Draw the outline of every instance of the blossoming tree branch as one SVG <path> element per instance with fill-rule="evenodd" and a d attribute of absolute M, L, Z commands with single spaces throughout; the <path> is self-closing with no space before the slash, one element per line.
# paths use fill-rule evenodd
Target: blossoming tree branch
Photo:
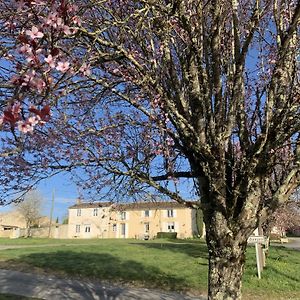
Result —
<path fill-rule="evenodd" d="M 287 201 L 299 183 L 299 131 L 300 127 L 299 52 L 299 30 L 300 2 L 295 0 L 247 0 L 180 1 L 176 0 L 138 1 L 109 0 L 59 1 L 34 0 L 14 1 L 2 0 L 1 5 L 1 70 L 0 75 L 1 95 L 2 193 L 25 191 L 41 180 L 61 171 L 68 171 L 89 190 L 99 193 L 106 191 L 111 197 L 129 194 L 133 196 L 156 193 L 193 207 L 203 209 L 209 257 L 208 299 L 241 299 L 241 280 L 244 268 L 247 239 L 256 227 L 274 213 L 279 205 Z M 188 201 L 180 189 L 183 180 L 188 182 L 191 190 L 200 200 L 196 202 Z"/>

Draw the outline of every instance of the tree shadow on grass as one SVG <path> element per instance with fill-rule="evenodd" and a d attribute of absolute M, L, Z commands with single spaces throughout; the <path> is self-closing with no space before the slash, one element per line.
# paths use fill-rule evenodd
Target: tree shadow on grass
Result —
<path fill-rule="evenodd" d="M 147 242 L 139 243 L 135 243 L 133 244 L 143 246 L 147 248 L 152 248 L 164 251 L 166 250 L 170 251 L 183 253 L 190 256 L 195 258 L 199 258 L 208 259 L 208 257 L 207 246 L 203 243 L 182 240 L 162 240 L 160 243 L 158 239 L 154 242 L 148 241 Z"/>
<path fill-rule="evenodd" d="M 67 274 L 76 277 L 82 277 L 100 280 L 108 280 L 114 282 L 119 282 L 130 283 L 136 285 L 141 285 L 147 287 L 157 287 L 172 290 L 182 291 L 186 290 L 188 283 L 185 279 L 162 271 L 156 267 L 147 265 L 128 259 L 122 259 L 106 253 L 101 254 L 86 252 L 64 251 L 56 251 L 58 252 L 42 253 L 34 253 L 22 256 L 18 259 L 8 261 L 13 264 L 17 264 L 18 263 L 40 268 L 47 271 L 53 271 L 57 274 Z"/>

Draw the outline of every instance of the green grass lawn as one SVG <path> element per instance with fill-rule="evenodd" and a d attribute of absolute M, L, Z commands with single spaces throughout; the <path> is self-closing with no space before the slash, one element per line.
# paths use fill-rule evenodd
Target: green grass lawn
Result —
<path fill-rule="evenodd" d="M 122 282 L 139 286 L 156 287 L 180 291 L 193 291 L 197 293 L 202 293 L 206 291 L 207 279 L 207 249 L 204 241 L 186 240 L 167 241 L 163 240 L 140 241 L 134 240 L 60 240 L 38 239 L 18 239 L 14 240 L 0 239 L 0 245 L 22 246 L 22 248 L 0 250 L 0 268 L 8 268 L 21 269 L 25 271 L 37 271 L 50 272 L 61 275 Z M 263 272 L 261 281 L 256 277 L 256 267 L 255 252 L 253 247 L 249 247 L 247 253 L 247 261 L 243 283 L 244 294 L 248 295 L 249 299 L 300 299 L 300 252 L 279 247 L 271 247 L 269 256 L 267 260 L 267 266 Z"/>

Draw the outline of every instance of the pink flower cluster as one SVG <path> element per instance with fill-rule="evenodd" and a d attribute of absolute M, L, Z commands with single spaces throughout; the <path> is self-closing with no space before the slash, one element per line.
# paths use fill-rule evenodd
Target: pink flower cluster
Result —
<path fill-rule="evenodd" d="M 31 30 L 26 30 L 26 35 L 28 35 L 32 40 L 37 39 L 39 39 L 43 37 L 45 35 L 35 26 L 33 26 Z"/>
<path fill-rule="evenodd" d="M 19 85 L 25 87 L 32 88 L 36 90 L 41 94 L 46 87 L 46 84 L 44 80 L 38 77 L 35 70 L 29 70 L 23 75 L 16 75 L 11 78 L 11 82 L 16 85 Z"/>
<path fill-rule="evenodd" d="M 34 127 L 40 122 L 40 118 L 38 115 L 36 116 L 29 117 L 27 120 L 17 122 L 17 127 L 19 131 L 24 133 L 24 134 L 28 133 L 32 133 L 34 129 Z"/>
<path fill-rule="evenodd" d="M 90 76 L 91 74 L 90 66 L 88 64 L 84 63 L 83 63 L 79 70 L 84 76 Z"/>
<path fill-rule="evenodd" d="M 77 29 L 69 26 L 65 24 L 63 18 L 62 18 L 55 12 L 51 13 L 44 19 L 43 18 L 44 26 L 48 27 L 48 26 L 58 31 L 60 31 L 67 35 L 71 35 L 75 33 L 76 33 Z M 81 24 L 81 21 L 79 17 L 73 17 L 71 21 L 75 24 Z"/>
<path fill-rule="evenodd" d="M 13 129 L 16 125 L 20 132 L 27 133 L 32 133 L 36 125 L 43 125 L 47 121 L 49 121 L 50 117 L 50 107 L 47 105 L 40 110 L 33 106 L 30 107 L 29 110 L 33 115 L 24 120 L 21 117 L 21 104 L 18 102 L 8 107 L 4 111 L 3 117 L 0 117 L 0 125 L 9 124 Z"/>

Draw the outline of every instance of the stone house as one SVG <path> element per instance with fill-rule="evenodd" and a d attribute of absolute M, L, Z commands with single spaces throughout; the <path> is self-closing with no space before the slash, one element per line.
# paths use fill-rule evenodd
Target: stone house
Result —
<path fill-rule="evenodd" d="M 91 203 L 77 203 L 69 208 L 68 238 L 137 238 L 141 239 L 154 238 L 158 232 L 177 232 L 177 238 L 189 238 L 198 234 L 196 222 L 196 211 L 176 202 L 140 202 L 124 204 L 113 204 L 109 202 L 95 202 Z"/>

